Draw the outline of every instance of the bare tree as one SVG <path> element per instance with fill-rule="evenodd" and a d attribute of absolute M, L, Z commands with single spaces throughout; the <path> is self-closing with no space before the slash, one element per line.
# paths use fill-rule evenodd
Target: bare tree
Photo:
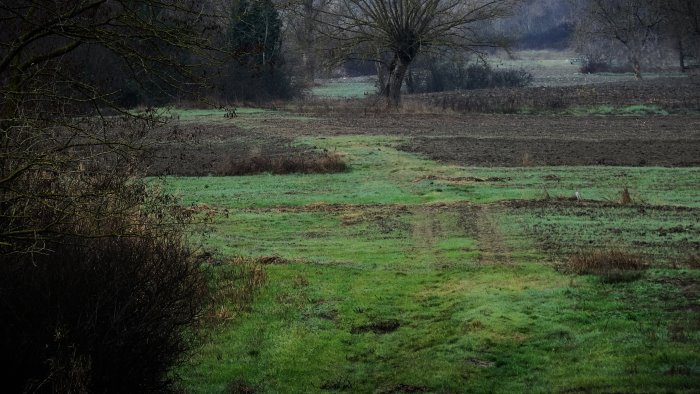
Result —
<path fill-rule="evenodd" d="M 317 72 L 319 64 L 318 56 L 319 42 L 322 38 L 319 32 L 319 21 L 322 17 L 322 13 L 328 10 L 332 0 L 295 0 L 280 5 L 286 12 L 287 17 L 286 22 L 292 43 L 291 43 L 300 56 L 302 75 L 307 85 L 312 84 Z"/>
<path fill-rule="evenodd" d="M 0 279 L 1 363 L 13 365 L 2 372 L 2 381 L 10 392 L 163 392 L 170 380 L 169 371 L 190 345 L 183 330 L 197 320 L 205 304 L 206 281 L 184 238 L 183 218 L 174 208 L 173 198 L 150 190 L 139 176 L 139 154 L 143 152 L 144 138 L 162 122 L 151 111 L 139 116 L 118 106 L 123 84 L 140 84 L 144 91 L 168 96 L 192 85 L 196 73 L 189 59 L 204 60 L 212 50 L 206 40 L 217 27 L 217 19 L 205 2 L 194 0 L 0 0 Z"/>
<path fill-rule="evenodd" d="M 123 110 L 117 103 L 125 80 L 107 81 L 116 78 L 125 78 L 156 94 L 172 95 L 184 87 L 192 87 L 193 67 L 185 60 L 194 56 L 204 59 L 211 49 L 206 39 L 217 27 L 217 19 L 207 3 L 193 0 L 65 0 L 53 1 L 31 0 L 0 0 L 0 7 L 0 169 L 0 251 L 42 250 L 48 240 L 69 232 L 80 233 L 87 229 L 77 224 L 83 217 L 104 218 L 108 224 L 110 215 L 124 215 L 139 202 L 131 198 L 138 186 L 131 179 L 136 169 L 135 159 L 147 131 L 159 123 L 152 113 L 138 116 Z M 93 226 L 83 236 L 98 236 L 101 228 Z M 104 234 L 111 234 L 112 229 L 105 225 Z M 92 59 L 102 59 L 99 65 Z"/>
<path fill-rule="evenodd" d="M 386 97 L 387 105 L 395 107 L 400 104 L 401 87 L 409 67 L 419 54 L 428 51 L 439 51 L 447 48 L 471 51 L 479 51 L 484 48 L 501 46 L 503 42 L 499 37 L 489 37 L 485 32 L 484 23 L 511 13 L 519 0 L 343 0 L 338 2 L 326 13 L 335 17 L 327 33 L 339 41 L 335 55 L 343 59 L 356 58 L 376 61 L 383 65 L 387 74 L 386 82 L 382 87 L 382 94 Z"/>
<path fill-rule="evenodd" d="M 663 20 L 663 16 L 659 11 L 659 0 L 584 0 L 581 5 L 580 18 L 577 27 L 577 41 L 585 45 L 608 46 L 612 52 L 621 52 L 632 67 L 637 79 L 642 79 L 642 65 L 645 53 L 658 38 L 658 30 Z"/>
<path fill-rule="evenodd" d="M 686 62 L 689 57 L 693 57 L 696 61 L 700 61 L 700 3 L 696 0 L 668 0 L 660 3 L 660 11 L 663 15 L 665 19 L 664 24 L 664 31 L 677 51 L 678 55 L 679 67 L 683 72 L 688 68 Z"/>

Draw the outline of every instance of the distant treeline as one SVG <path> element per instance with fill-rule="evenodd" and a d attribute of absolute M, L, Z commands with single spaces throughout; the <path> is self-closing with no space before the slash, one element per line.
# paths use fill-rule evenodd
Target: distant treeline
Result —
<path fill-rule="evenodd" d="M 334 25 L 332 8 L 341 3 L 327 0 L 306 0 L 283 5 L 272 0 L 238 0 L 233 2 L 211 1 L 225 18 L 219 18 L 219 24 L 206 32 L 215 44 L 215 50 L 207 54 L 194 54 L 184 50 L 164 54 L 190 63 L 205 63 L 195 73 L 206 85 L 188 84 L 184 81 L 141 78 L 137 80 L 129 77 L 128 65 L 100 48 L 87 48 L 74 54 L 88 75 L 117 96 L 116 103 L 128 107 L 140 105 L 153 106 L 176 101 L 187 103 L 203 97 L 220 104 L 245 101 L 260 101 L 295 98 L 314 85 L 314 79 L 343 76 L 376 75 L 382 80 L 382 71 L 378 62 L 352 58 L 341 61 L 334 56 L 342 45 L 330 38 L 320 28 Z M 500 36 L 514 49 L 531 50 L 576 50 L 584 61 L 582 72 L 607 72 L 626 71 L 635 72 L 640 77 L 643 69 L 647 70 L 677 66 L 683 70 L 698 63 L 700 32 L 698 12 L 700 3 L 692 0 L 642 0 L 633 2 L 618 0 L 525 0 L 519 8 L 508 17 L 493 20 L 477 26 L 485 36 Z M 412 67 L 413 72 L 405 82 L 404 88 L 409 91 L 434 91 L 473 86 L 488 87 L 500 80 L 507 86 L 519 86 L 527 83 L 527 76 L 517 71 L 484 76 L 485 69 L 478 70 L 473 65 L 470 73 L 446 65 L 456 56 L 453 50 L 438 54 L 430 53 Z M 479 76 L 480 80 L 453 80 L 469 74 Z M 607 24 L 595 15 L 607 14 L 614 19 Z M 621 40 L 615 38 L 619 32 L 629 35 Z M 637 20 L 639 24 L 624 25 L 629 20 Z M 640 16 L 628 19 L 625 13 Z"/>

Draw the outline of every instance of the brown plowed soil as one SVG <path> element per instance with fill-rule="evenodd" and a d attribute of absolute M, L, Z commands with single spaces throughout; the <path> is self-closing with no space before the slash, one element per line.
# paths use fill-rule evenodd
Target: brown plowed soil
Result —
<path fill-rule="evenodd" d="M 163 128 L 161 135 L 155 134 L 156 145 L 151 155 L 149 174 L 202 175 L 215 174 L 233 158 L 264 156 L 306 155 L 314 148 L 293 145 L 295 139 L 302 136 L 379 135 L 400 137 L 406 140 L 399 148 L 407 151 L 421 153 L 432 159 L 461 165 L 484 166 L 583 165 L 658 166 L 700 166 L 700 112 L 692 112 L 696 102 L 700 103 L 700 85 L 682 84 L 685 79 L 677 78 L 669 82 L 661 81 L 570 87 L 566 91 L 572 105 L 642 103 L 665 103 L 669 106 L 684 104 L 691 111 L 683 114 L 626 116 L 618 115 L 595 115 L 579 116 L 562 114 L 530 115 L 444 112 L 435 108 L 427 113 L 410 113 L 410 109 L 392 113 L 347 107 L 347 102 L 338 102 L 324 112 L 303 116 L 293 116 L 289 113 L 273 113 L 241 116 L 233 119 L 204 118 L 200 120 L 180 121 Z M 556 97 L 559 88 L 533 88 L 516 91 L 518 95 L 533 94 Z M 491 90 L 474 94 L 507 96 L 514 93 L 509 90 Z M 172 138 L 173 127 L 187 138 Z M 303 110 L 302 106 L 289 105 L 290 111 Z"/>
<path fill-rule="evenodd" d="M 440 108 L 460 112 L 487 112 L 516 113 L 524 110 L 557 111 L 579 107 L 586 107 L 606 105 L 621 107 L 641 104 L 659 107 L 670 111 L 679 110 L 700 110 L 700 78 L 694 77 L 666 78 L 567 86 L 488 89 L 437 93 L 409 96 L 406 100 L 411 103 L 427 104 Z"/>
<path fill-rule="evenodd" d="M 500 138 L 483 139 L 466 137 L 418 137 L 409 144 L 403 145 L 402 149 L 426 154 L 432 159 L 464 165 L 481 166 L 544 166 L 573 165 L 611 165 L 634 166 L 695 166 L 700 164 L 700 145 L 698 140 L 688 139 L 666 140 L 656 138 L 647 140 L 633 139 L 610 139 L 595 141 L 583 141 L 547 138 L 538 139 Z"/>

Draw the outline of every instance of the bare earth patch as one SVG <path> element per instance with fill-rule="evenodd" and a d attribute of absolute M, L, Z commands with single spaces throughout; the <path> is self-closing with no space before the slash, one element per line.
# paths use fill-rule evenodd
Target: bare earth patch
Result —
<path fill-rule="evenodd" d="M 679 86 L 662 81 L 643 85 L 611 85 L 579 88 L 596 90 L 598 97 L 608 97 L 602 102 L 615 104 L 658 102 L 697 110 L 681 115 L 600 116 L 596 115 L 575 116 L 561 113 L 533 115 L 495 113 L 485 114 L 473 113 L 463 114 L 435 109 L 424 113 L 366 112 L 359 116 L 358 112 L 339 107 L 308 117 L 278 111 L 269 116 L 246 116 L 230 119 L 214 117 L 183 121 L 174 121 L 155 135 L 149 163 L 150 175 L 184 175 L 199 176 L 221 173 L 230 163 L 257 157 L 269 158 L 304 157 L 318 152 L 314 147 L 294 145 L 295 138 L 309 136 L 371 135 L 401 137 L 407 140 L 400 148 L 407 151 L 421 153 L 432 159 L 460 165 L 485 166 L 580 165 L 662 166 L 700 166 L 700 103 L 700 94 L 690 88 L 685 88 L 674 103 L 671 91 Z M 577 91 L 571 105 L 586 105 L 589 96 Z M 497 90 L 479 94 L 509 95 L 508 91 Z M 543 95 L 555 95 L 549 90 L 543 90 Z M 480 181 L 475 179 L 453 181 Z"/>
<path fill-rule="evenodd" d="M 191 125 L 202 129 L 196 141 L 188 143 L 165 142 L 158 145 L 152 156 L 150 174 L 155 175 L 207 175 L 216 173 L 233 158 L 264 156 L 282 157 L 303 155 L 314 147 L 302 147 L 291 145 L 294 139 L 301 136 L 384 135 L 408 138 L 408 142 L 399 147 L 404 150 L 423 154 L 432 159 L 460 165 L 487 166 L 568 165 L 679 166 L 700 166 L 700 115 L 631 117 L 623 116 L 596 116 L 486 115 L 386 114 L 363 118 L 351 117 L 323 118 L 304 121 L 271 119 L 263 128 L 247 131 L 240 130 L 233 121 L 230 125 L 217 124 L 211 127 Z"/>

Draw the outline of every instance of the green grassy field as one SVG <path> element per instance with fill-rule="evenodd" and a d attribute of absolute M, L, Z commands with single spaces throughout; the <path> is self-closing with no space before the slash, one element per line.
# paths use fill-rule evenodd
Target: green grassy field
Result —
<path fill-rule="evenodd" d="M 574 60 L 581 57 L 574 52 L 545 50 L 521 50 L 508 54 L 502 53 L 490 58 L 489 63 L 496 68 L 524 69 L 533 75 L 532 86 L 563 86 L 589 84 L 634 81 L 635 77 L 633 73 L 608 73 L 604 72 L 592 74 L 581 74 L 581 62 Z M 683 77 L 681 72 L 673 70 L 667 70 L 659 72 L 645 72 L 643 77 L 648 79 L 675 77 Z"/>
<path fill-rule="evenodd" d="M 465 168 L 441 164 L 396 149 L 402 139 L 376 136 L 301 138 L 296 143 L 342 152 L 351 169 L 345 173 L 321 175 L 165 178 L 162 187 L 180 196 L 184 205 L 199 205 L 216 213 L 210 234 L 194 238 L 225 261 L 221 266 L 208 268 L 215 273 L 237 268 L 226 257 L 243 256 L 259 259 L 266 281 L 243 308 L 235 299 L 220 300 L 217 309 L 224 318 L 206 329 L 205 341 L 191 359 L 177 371 L 185 391 L 199 393 L 240 392 L 584 392 L 693 392 L 700 389 L 698 294 L 699 270 L 691 268 L 700 235 L 698 182 L 700 171 L 694 168 L 555 167 L 498 168 Z M 638 281 L 607 283 L 594 276 L 575 276 L 560 270 L 569 253 L 601 248 L 632 250 L 648 256 L 654 263 Z M 617 202 L 623 187 L 628 187 L 634 203 L 624 206 Z M 577 189 L 585 201 L 570 201 Z"/>
<path fill-rule="evenodd" d="M 337 98 L 361 98 L 365 96 L 375 94 L 377 90 L 374 79 L 367 77 L 358 77 L 356 78 L 346 78 L 326 80 L 322 81 L 319 85 L 311 89 L 311 95 L 316 97 Z"/>

